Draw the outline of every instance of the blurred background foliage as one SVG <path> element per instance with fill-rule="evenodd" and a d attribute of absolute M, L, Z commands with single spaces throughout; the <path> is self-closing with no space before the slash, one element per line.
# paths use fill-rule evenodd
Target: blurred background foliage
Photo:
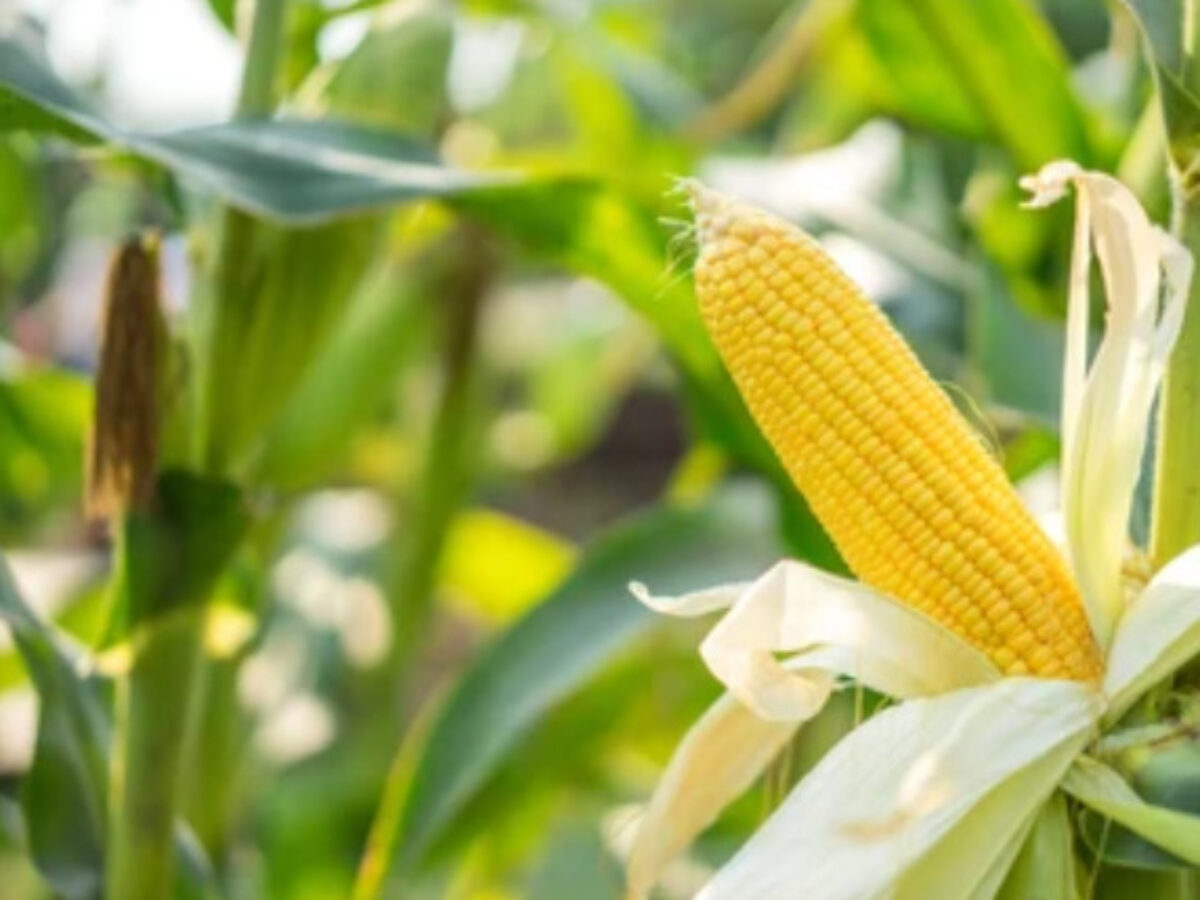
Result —
<path fill-rule="evenodd" d="M 102 811 L 109 698 L 105 662 L 130 637 L 112 617 L 110 536 L 82 517 L 81 485 L 105 264 L 128 233 L 162 232 L 165 290 L 195 420 L 166 437 L 165 463 L 188 463 L 238 486 L 254 518 L 207 600 L 205 655 L 185 759 L 182 806 L 190 890 L 226 897 L 620 898 L 621 810 L 645 798 L 677 738 L 717 691 L 694 652 L 697 629 L 657 623 L 625 591 L 633 579 L 667 592 L 751 576 L 785 553 L 836 568 L 838 560 L 752 426 L 703 332 L 690 294 L 688 233 L 674 178 L 693 174 L 805 224 L 879 302 L 979 427 L 1036 506 L 1052 479 L 1069 214 L 1031 216 L 1018 209 L 1017 176 L 1059 156 L 1120 174 L 1163 221 L 1168 203 L 1162 130 L 1135 22 L 1122 5 L 1091 0 L 686 0 L 289 1 L 275 119 L 231 122 L 244 9 L 232 0 L 107 3 L 44 0 L 0 18 L 0 537 L 20 591 L 0 590 L 12 635 L 0 645 L 0 878 L 4 897 L 97 896 L 104 817 L 84 823 L 74 798 L 92 795 Z M 768 783 L 718 823 L 666 888 L 682 896 L 762 818 L 780 786 Z M 834 705 L 790 752 L 793 776 L 855 716 L 847 702 Z M 1134 865 L 1182 878 L 1167 860 L 1112 858 L 1116 879 Z"/>

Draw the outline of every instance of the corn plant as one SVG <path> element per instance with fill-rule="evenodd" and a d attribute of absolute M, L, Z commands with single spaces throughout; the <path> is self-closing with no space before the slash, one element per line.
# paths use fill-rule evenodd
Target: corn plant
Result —
<path fill-rule="evenodd" d="M 244 56 L 228 120 L 167 131 L 138 128 L 102 102 L 104 84 L 66 84 L 35 18 L 0 10 L 0 461 L 1 700 L 36 697 L 36 728 L 0 746 L 0 894 L 22 898 L 305 897 L 1190 897 L 1200 891 L 1196 731 L 1196 547 L 1200 533 L 1200 321 L 1195 306 L 1197 94 L 1191 0 L 1102 4 L 1020 0 L 831 0 L 549 4 L 194 0 Z M 54 333 L 60 295 L 89 298 L 100 328 L 90 349 Z M 108 268 L 84 287 L 60 278 L 78 247 L 102 244 Z M 1037 482 L 1057 476 L 1059 519 L 1049 523 L 1027 504 Z M 697 629 L 666 620 L 717 613 L 695 656 Z"/>

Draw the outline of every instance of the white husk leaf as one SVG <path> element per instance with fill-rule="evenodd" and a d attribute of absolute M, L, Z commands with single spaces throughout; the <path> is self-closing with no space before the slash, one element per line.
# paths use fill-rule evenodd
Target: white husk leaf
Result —
<path fill-rule="evenodd" d="M 676 599 L 653 597 L 640 585 L 632 588 L 641 601 L 656 609 L 696 615 L 730 605 L 730 610 L 712 630 L 701 651 L 713 672 L 731 689 L 692 728 L 673 757 L 640 824 L 628 868 L 630 896 L 642 897 L 653 885 L 663 867 L 709 825 L 727 804 L 747 789 L 800 724 L 820 712 L 834 688 L 836 675 L 852 675 L 861 683 L 894 697 L 907 698 L 937 694 L 997 680 L 1000 674 L 985 656 L 933 621 L 860 584 L 829 575 L 797 562 L 782 562 L 751 585 L 717 588 Z M 794 652 L 786 661 L 776 660 L 775 652 Z"/>
<path fill-rule="evenodd" d="M 713 875 L 713 867 L 686 853 L 681 853 L 663 866 L 657 878 L 655 896 L 664 900 L 682 900 L 693 897 Z M 605 843 L 611 854 L 626 867 L 635 849 L 647 808 L 637 804 L 629 804 L 615 808 L 605 815 L 601 827 Z M 633 900 L 641 895 L 630 890 L 626 895 L 627 900 Z"/>
<path fill-rule="evenodd" d="M 1106 649 L 1123 606 L 1120 570 L 1128 539 L 1127 526 L 1147 436 L 1148 420 L 1166 360 L 1181 324 L 1191 271 L 1191 257 L 1179 243 L 1151 224 L 1134 195 L 1117 180 L 1062 161 L 1047 165 L 1037 175 L 1022 180 L 1022 185 L 1035 193 L 1029 205 L 1044 206 L 1064 196 L 1068 185 L 1075 186 L 1079 200 L 1069 294 L 1063 418 L 1063 501 L 1070 554 L 1097 641 Z M 1093 245 L 1100 267 L 1106 298 L 1106 329 L 1091 365 L 1087 366 L 1088 280 Z"/>
<path fill-rule="evenodd" d="M 1116 771 L 1091 757 L 1079 756 L 1063 781 L 1063 789 L 1086 805 L 1155 844 L 1179 856 L 1194 865 L 1200 866 L 1200 817 L 1164 807 L 1149 804 L 1142 800 Z"/>
<path fill-rule="evenodd" d="M 1110 702 L 1105 719 L 1111 723 L 1120 718 L 1143 693 L 1200 653 L 1200 544 L 1181 554 L 1160 570 L 1132 603 L 1119 622 L 1108 660 L 1104 688 Z"/>
<path fill-rule="evenodd" d="M 775 656 L 826 647 L 838 655 L 843 673 L 894 698 L 929 696 L 998 679 L 999 672 L 986 656 L 931 619 L 857 582 L 829 575 L 799 562 L 787 561 L 777 564 L 746 590 L 704 640 L 700 651 L 711 671 L 731 692 L 764 718 L 792 720 L 810 715 L 813 690 L 804 673 L 789 671 Z"/>
<path fill-rule="evenodd" d="M 658 613 L 681 618 L 692 618 L 723 610 L 733 605 L 749 586 L 749 583 L 733 583 L 715 586 L 676 596 L 653 595 L 642 582 L 632 582 L 629 586 L 629 590 L 639 602 Z"/>
<path fill-rule="evenodd" d="M 919 863 L 945 840 L 954 842 L 944 855 L 959 873 L 974 873 L 976 886 L 1003 852 L 1006 841 L 1028 822 L 1087 739 L 1103 701 L 1091 687 L 1075 682 L 1009 678 L 994 684 L 958 691 L 936 698 L 907 702 L 883 712 L 852 732 L 803 780 L 771 818 L 698 895 L 699 900 L 766 900 L 786 896 L 831 900 L 894 897 L 907 872 L 912 873 L 914 890 L 930 888 L 929 880 Z M 961 824 L 966 830 L 960 840 L 953 832 Z"/>
<path fill-rule="evenodd" d="M 750 786 L 798 729 L 799 723 L 767 721 L 755 715 L 727 692 L 693 725 L 674 754 L 638 824 L 627 866 L 627 885 L 630 898 L 644 898 L 669 863 L 715 820 L 720 811 Z"/>

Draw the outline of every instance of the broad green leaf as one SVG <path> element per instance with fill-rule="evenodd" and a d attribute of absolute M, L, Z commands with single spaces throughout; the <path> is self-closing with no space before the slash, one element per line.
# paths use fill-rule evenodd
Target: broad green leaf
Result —
<path fill-rule="evenodd" d="M 883 105 L 907 120 L 978 140 L 988 134 L 988 123 L 963 84 L 941 57 L 939 48 L 934 39 L 922 25 L 910 3 L 885 0 L 864 0 L 857 5 L 858 23 L 869 42 L 875 58 L 875 77 L 871 79 L 871 90 Z"/>
<path fill-rule="evenodd" d="M 7 624 L 42 702 L 34 760 L 23 786 L 22 803 L 31 851 L 37 868 L 57 892 L 71 900 L 100 897 L 103 881 L 104 836 L 106 821 L 107 744 L 110 735 L 98 685 L 80 676 L 79 660 L 66 644 L 22 602 L 4 563 L 0 559 L 0 619 Z"/>
<path fill-rule="evenodd" d="M 1124 0 L 1125 4 L 1138 20 L 1154 53 L 1154 60 L 1167 71 L 1182 74 L 1187 71 L 1192 49 L 1188 47 L 1187 26 L 1187 7 L 1192 4 L 1192 0 Z M 1200 81 L 1200 73 L 1194 77 Z"/>
<path fill-rule="evenodd" d="M 1194 0 L 1125 0 L 1125 4 L 1138 20 L 1153 53 L 1155 63 L 1179 79 L 1182 85 L 1190 87 L 1200 86 L 1200 73 L 1190 73 L 1189 68 L 1194 51 L 1188 33 L 1189 24 L 1194 29 L 1194 23 L 1187 22 L 1188 6 L 1194 6 Z"/>
<path fill-rule="evenodd" d="M 903 38 L 903 43 L 887 44 L 886 69 L 897 81 L 896 88 L 918 91 L 914 103 L 935 103 L 964 128 L 973 127 L 975 116 L 982 117 L 992 138 L 1009 150 L 1018 165 L 1030 171 L 1051 160 L 1066 157 L 1087 164 L 1095 155 L 1089 139 L 1086 115 L 1075 95 L 1065 54 L 1033 5 L 1023 0 L 974 0 L 966 5 L 955 0 L 902 0 L 903 14 L 886 3 L 872 19 L 883 19 L 888 38 Z M 925 37 L 916 37 L 909 16 L 918 23 Z"/>
<path fill-rule="evenodd" d="M 6 32 L 4 23 L 0 23 L 0 133 L 17 129 L 55 132 L 75 140 L 86 141 L 109 138 L 113 130 L 102 116 L 59 80 L 42 54 L 31 29 L 19 26 Z"/>
<path fill-rule="evenodd" d="M 513 176 L 465 172 L 444 167 L 427 150 L 397 134 L 330 121 L 276 120 L 237 122 L 159 134 L 128 131 L 113 124 L 60 81 L 45 60 L 16 35 L 0 33 L 0 92 L 0 111 L 36 109 L 57 124 L 106 141 L 162 165 L 246 211 L 293 222 L 315 222 L 352 212 L 419 198 L 442 197 L 514 180 Z M 11 126 L 33 127 L 24 117 L 14 114 Z"/>
<path fill-rule="evenodd" d="M 657 510 L 614 528 L 586 549 L 572 577 L 476 658 L 462 677 L 438 716 L 416 762 L 408 793 L 397 808 L 394 835 L 378 852 L 390 854 L 401 871 L 412 867 L 487 780 L 517 739 L 545 714 L 656 623 L 657 619 L 628 595 L 627 584 L 634 579 L 647 579 L 669 591 L 682 591 L 755 574 L 782 552 L 774 540 L 771 505 L 761 493 L 744 488 L 725 492 L 700 508 Z"/>
<path fill-rule="evenodd" d="M 516 180 L 515 176 L 454 170 L 438 163 L 428 150 L 397 134 L 326 120 L 267 120 L 251 122 L 236 122 L 156 136 L 130 135 L 123 141 L 130 150 L 192 179 L 234 205 L 252 213 L 296 223 L 313 223 L 345 214 L 417 199 L 450 196 Z"/>

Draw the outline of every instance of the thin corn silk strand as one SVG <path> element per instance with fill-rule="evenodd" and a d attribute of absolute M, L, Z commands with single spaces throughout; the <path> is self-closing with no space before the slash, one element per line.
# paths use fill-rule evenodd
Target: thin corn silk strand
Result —
<path fill-rule="evenodd" d="M 875 716 L 840 742 L 796 788 L 780 808 L 698 895 L 698 900 L 769 900 L 790 895 L 811 900 L 943 896 L 949 882 L 968 896 L 976 885 L 991 875 L 1010 838 L 1027 825 L 1086 742 L 1104 702 L 1093 687 L 1078 682 L 1007 677 L 997 683 L 904 703 Z M 945 860 L 957 881 L 947 882 L 925 858 Z"/>
<path fill-rule="evenodd" d="M 1120 572 L 1128 540 L 1128 521 L 1145 446 L 1150 413 L 1166 360 L 1181 325 L 1191 271 L 1191 257 L 1179 243 L 1151 224 L 1131 191 L 1109 176 L 1084 171 L 1071 162 L 1055 162 L 1021 182 L 1034 195 L 1027 205 L 1040 208 L 1063 198 L 1069 185 L 1075 186 L 1078 205 L 1069 291 L 1066 359 L 1063 390 L 1063 503 L 1070 556 L 1086 602 L 1091 628 L 1102 648 L 1107 648 L 1124 604 Z M 1089 303 L 1088 281 L 1094 248 L 1105 289 L 1106 323 L 1104 336 L 1089 367 L 1087 360 Z"/>

